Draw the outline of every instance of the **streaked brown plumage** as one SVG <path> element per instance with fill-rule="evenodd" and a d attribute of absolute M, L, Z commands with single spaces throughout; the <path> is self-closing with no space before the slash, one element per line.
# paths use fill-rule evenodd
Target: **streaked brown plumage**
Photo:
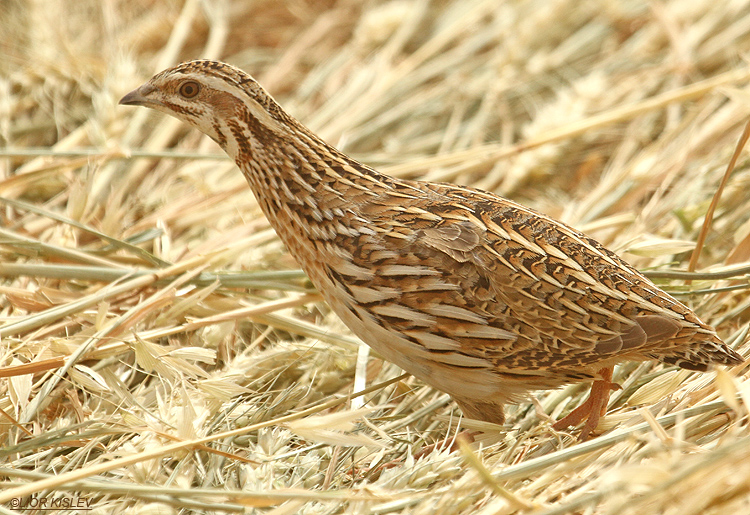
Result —
<path fill-rule="evenodd" d="M 274 229 L 329 304 L 353 332 L 385 358 L 434 387 L 450 394 L 468 417 L 501 423 L 504 402 L 518 400 L 527 390 L 551 388 L 574 381 L 596 379 L 590 404 L 561 422 L 558 427 L 589 417 L 583 436 L 594 428 L 610 387 L 611 367 L 619 361 L 655 359 L 693 370 L 706 370 L 711 363 L 733 365 L 743 361 L 697 316 L 603 246 L 574 229 L 497 195 L 467 187 L 394 179 L 361 164 L 325 143 L 287 114 L 247 73 L 215 61 L 193 61 L 165 70 L 121 100 L 121 104 L 148 106 L 179 118 L 213 138 L 236 161 Z"/>

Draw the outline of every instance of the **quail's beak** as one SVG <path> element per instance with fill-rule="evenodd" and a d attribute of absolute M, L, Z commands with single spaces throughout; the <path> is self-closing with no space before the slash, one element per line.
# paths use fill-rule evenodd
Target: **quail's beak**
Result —
<path fill-rule="evenodd" d="M 122 105 L 132 105 L 149 107 L 153 107 L 159 103 L 147 97 L 156 89 L 154 87 L 147 83 L 132 91 L 120 99 L 119 104 Z"/>

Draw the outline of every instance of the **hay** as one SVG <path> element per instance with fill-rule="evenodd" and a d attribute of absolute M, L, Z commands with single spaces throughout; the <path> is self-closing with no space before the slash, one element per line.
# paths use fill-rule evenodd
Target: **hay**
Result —
<path fill-rule="evenodd" d="M 251 72 L 296 118 L 349 154 L 395 176 L 444 180 L 491 189 L 570 223 L 610 246 L 697 310 L 732 346 L 747 354 L 750 215 L 748 159 L 742 154 L 720 197 L 694 274 L 683 271 L 750 112 L 744 51 L 750 47 L 750 2 L 743 0 L 640 2 L 554 0 L 498 1 L 283 2 L 263 1 L 105 2 L 1 2 L 0 8 L 0 200 L 3 206 L 0 246 L 1 385 L 2 507 L 24 509 L 43 499 L 88 503 L 95 513 L 152 513 L 381 514 L 704 514 L 750 512 L 750 439 L 747 428 L 750 388 L 743 368 L 699 375 L 653 363 L 623 363 L 614 377 L 624 387 L 612 396 L 603 436 L 582 444 L 550 429 L 550 421 L 582 400 L 586 385 L 571 385 L 509 408 L 505 428 L 464 420 L 450 400 L 367 352 L 318 297 L 268 226 L 239 173 L 210 140 L 159 113 L 116 106 L 118 98 L 170 63 L 197 57 L 221 58 Z M 442 447 L 417 456 L 428 444 L 456 434 L 461 427 L 486 430 L 479 442 L 452 453 Z"/>

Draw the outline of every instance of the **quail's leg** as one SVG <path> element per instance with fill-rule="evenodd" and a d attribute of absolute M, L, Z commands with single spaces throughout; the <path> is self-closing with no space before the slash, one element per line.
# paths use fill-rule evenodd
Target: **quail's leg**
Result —
<path fill-rule="evenodd" d="M 585 419 L 586 421 L 579 437 L 580 441 L 585 441 L 593 430 L 597 427 L 600 417 L 605 413 L 611 390 L 620 388 L 619 386 L 611 382 L 612 379 L 613 367 L 602 368 L 598 373 L 603 379 L 598 379 L 593 382 L 589 396 L 586 401 L 565 417 L 555 423 L 552 427 L 557 430 L 561 430 L 571 426 L 576 426 Z"/>

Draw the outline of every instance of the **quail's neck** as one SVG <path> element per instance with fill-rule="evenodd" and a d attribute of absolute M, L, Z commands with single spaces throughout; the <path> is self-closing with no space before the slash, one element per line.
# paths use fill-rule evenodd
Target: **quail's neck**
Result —
<path fill-rule="evenodd" d="M 241 121 L 232 130 L 235 140 L 243 143 L 230 142 L 226 147 L 236 147 L 235 159 L 264 210 L 276 212 L 291 209 L 309 223 L 324 223 L 340 217 L 343 211 L 349 210 L 383 194 L 399 182 L 354 160 L 321 140 L 295 120 L 285 115 L 282 127 L 283 133 L 273 132 L 247 118 Z"/>

